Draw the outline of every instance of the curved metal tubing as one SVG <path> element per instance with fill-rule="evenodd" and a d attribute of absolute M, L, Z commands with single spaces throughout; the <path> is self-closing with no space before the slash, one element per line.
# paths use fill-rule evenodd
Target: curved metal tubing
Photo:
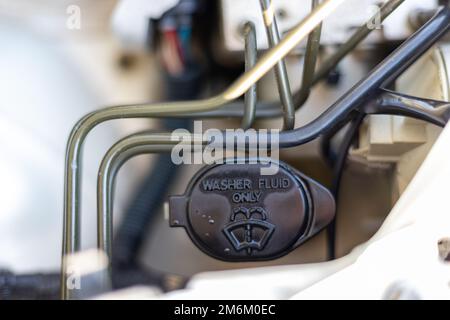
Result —
<path fill-rule="evenodd" d="M 382 22 L 406 0 L 389 0 L 380 8 L 380 12 L 369 20 L 363 25 L 358 28 L 348 41 L 343 44 L 339 49 L 322 63 L 320 65 L 314 75 L 312 80 L 308 81 L 306 85 L 302 84 L 302 87 L 293 96 L 295 107 L 298 108 L 304 104 L 309 96 L 310 91 L 312 86 L 316 84 L 329 74 L 344 58 L 350 52 L 356 48 L 374 29 L 369 27 L 370 22 L 377 18 Z"/>
<path fill-rule="evenodd" d="M 334 53 L 318 66 L 317 70 L 314 74 L 313 82 L 307 81 L 303 81 L 310 84 L 310 86 L 303 85 L 294 95 L 294 106 L 297 111 L 306 101 L 312 86 L 316 84 L 332 71 L 335 66 L 349 53 L 357 47 L 374 29 L 367 26 L 375 17 L 373 17 L 355 31 L 349 40 L 345 43 Z M 241 118 L 244 112 L 241 104 L 235 103 L 230 103 L 224 108 L 217 110 L 201 113 L 194 113 L 183 115 L 188 117 L 205 118 L 227 117 Z M 280 117 L 284 115 L 279 109 L 279 104 L 275 103 L 258 103 L 256 114 L 256 118 Z M 380 20 L 382 22 L 406 0 L 390 0 L 382 6 L 380 10 Z"/>
<path fill-rule="evenodd" d="M 313 83 L 315 76 L 316 65 L 320 47 L 320 41 L 322 28 L 322 24 L 321 22 L 308 37 L 304 61 L 303 75 L 302 82 L 302 87 L 307 93 L 304 99 L 305 103 L 309 96 Z M 319 5 L 319 0 L 312 0 L 312 11 Z M 298 104 L 299 107 L 302 104 Z"/>
<path fill-rule="evenodd" d="M 198 137 L 190 134 L 186 135 L 186 141 L 171 135 L 171 133 L 163 133 L 143 132 L 126 137 L 115 144 L 108 150 L 101 163 L 98 175 L 97 194 L 98 225 L 97 227 L 98 233 L 97 237 L 98 243 L 98 248 L 106 252 L 110 258 L 112 255 L 112 210 L 112 197 L 114 185 L 114 181 L 118 171 L 127 160 L 136 155 L 147 153 L 170 152 L 175 145 L 179 144 L 206 143 L 202 137 Z"/>
<path fill-rule="evenodd" d="M 274 70 L 279 93 L 282 107 L 283 107 L 283 115 L 284 121 L 283 130 L 290 130 L 294 128 L 295 124 L 295 108 L 293 102 L 290 84 L 289 81 L 285 61 L 281 58 L 278 62 Z M 277 19 L 274 12 L 272 0 L 260 0 L 260 4 L 267 35 L 269 47 L 270 49 L 276 46 L 280 41 L 280 37 L 277 23 Z"/>
<path fill-rule="evenodd" d="M 311 87 L 315 85 L 331 72 L 336 65 L 343 60 L 344 57 L 358 46 L 374 29 L 368 27 L 370 21 L 374 21 L 375 15 L 356 30 L 347 42 L 340 46 L 338 50 L 322 62 L 318 67 L 313 76 L 312 80 L 304 80 L 300 89 L 293 95 L 295 110 L 298 110 L 306 101 L 309 96 Z M 227 104 L 226 108 L 218 110 L 202 113 L 198 113 L 186 115 L 190 117 L 207 118 L 226 117 L 241 118 L 244 112 L 241 104 L 235 104 Z M 256 118 L 280 117 L 284 115 L 279 109 L 279 104 L 275 103 L 258 103 L 256 114 Z M 381 23 L 406 0 L 388 0 L 380 9 L 379 16 Z M 308 49 L 304 59 L 311 61 L 308 57 Z M 305 61 L 305 66 L 311 65 Z M 309 56 L 314 58 L 314 53 Z M 317 28 L 313 31 L 316 32 Z"/>
<path fill-rule="evenodd" d="M 181 136 L 177 137 L 173 136 L 169 133 L 161 133 L 143 132 L 126 137 L 115 144 L 110 148 L 104 157 L 100 166 L 97 183 L 97 245 L 98 249 L 106 253 L 108 257 L 108 274 L 104 281 L 111 281 L 112 269 L 111 263 L 112 259 L 113 223 L 113 200 L 115 181 L 119 170 L 128 160 L 135 156 L 143 154 L 155 153 L 170 152 L 175 145 L 180 144 L 185 144 L 206 143 L 202 136 L 198 137 L 190 134 L 186 136 L 186 141 Z"/>
<path fill-rule="evenodd" d="M 254 67 L 257 61 L 257 42 L 255 26 L 252 22 L 247 22 L 244 27 L 245 47 L 245 71 L 247 71 Z M 255 118 L 256 114 L 257 92 L 257 86 L 255 82 L 245 94 L 245 102 L 244 114 L 241 127 L 245 130 L 251 128 Z"/>

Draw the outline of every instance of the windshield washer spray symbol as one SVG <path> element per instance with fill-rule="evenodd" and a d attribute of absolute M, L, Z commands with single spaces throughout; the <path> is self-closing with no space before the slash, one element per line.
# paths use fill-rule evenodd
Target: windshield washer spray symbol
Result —
<path fill-rule="evenodd" d="M 260 207 L 255 207 L 249 208 L 243 207 L 235 208 L 231 218 L 231 222 L 224 227 L 223 231 L 224 233 L 235 249 L 237 251 L 246 250 L 248 255 L 251 255 L 254 249 L 260 251 L 264 249 L 269 239 L 275 230 L 275 226 L 267 221 L 267 214 L 264 208 Z M 238 219 L 236 218 L 242 215 L 242 219 Z M 258 219 L 255 217 L 257 216 L 261 217 Z"/>

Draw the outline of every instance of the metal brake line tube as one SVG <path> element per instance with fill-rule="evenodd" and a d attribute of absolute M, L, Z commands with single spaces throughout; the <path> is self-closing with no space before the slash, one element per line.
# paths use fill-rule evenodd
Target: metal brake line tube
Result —
<path fill-rule="evenodd" d="M 305 103 L 309 96 L 311 88 L 325 77 L 346 57 L 348 53 L 355 49 L 374 29 L 369 26 L 369 23 L 379 18 L 381 23 L 406 0 L 388 0 L 380 9 L 380 11 L 365 23 L 359 27 L 349 39 L 349 40 L 339 47 L 335 53 L 323 61 L 315 73 L 308 76 L 307 81 L 303 81 L 301 88 L 295 93 L 293 99 L 297 109 Z"/>
<path fill-rule="evenodd" d="M 180 144 L 206 143 L 201 136 L 197 136 L 189 134 L 186 135 L 186 140 L 179 136 L 173 136 L 169 133 L 144 132 L 127 136 L 112 146 L 105 155 L 100 166 L 98 177 L 97 192 L 97 209 L 98 213 L 97 218 L 98 223 L 97 228 L 98 232 L 97 236 L 98 244 L 98 248 L 103 250 L 111 259 L 112 253 L 112 220 L 113 190 L 117 173 L 124 163 L 133 156 L 145 153 L 153 153 L 170 152 L 175 145 Z"/>
<path fill-rule="evenodd" d="M 302 80 L 301 89 L 305 90 L 306 94 L 301 104 L 296 104 L 299 108 L 307 99 L 313 86 L 313 83 L 315 75 L 317 60 L 319 52 L 320 47 L 320 43 L 322 28 L 322 22 L 309 35 L 305 53 L 303 68 L 303 73 Z M 312 0 L 312 11 L 319 5 L 319 0 Z"/>
<path fill-rule="evenodd" d="M 160 133 L 144 132 L 142 133 L 134 134 L 124 138 L 112 146 L 105 155 L 100 166 L 97 184 L 97 247 L 106 253 L 109 258 L 107 275 L 105 277 L 105 281 L 111 281 L 112 270 L 111 257 L 112 259 L 113 223 L 113 199 L 115 182 L 118 172 L 125 162 L 137 155 L 154 153 L 171 152 L 174 145 L 181 144 L 191 145 L 196 143 L 205 144 L 202 136 L 188 135 L 186 140 L 180 137 L 176 139 L 169 133 Z"/>
<path fill-rule="evenodd" d="M 291 92 L 291 88 L 284 59 L 280 59 L 277 63 L 274 70 L 282 107 L 283 107 L 283 117 L 284 121 L 283 128 L 285 130 L 290 130 L 294 128 L 295 124 L 295 109 Z M 260 4 L 268 40 L 269 50 L 277 45 L 280 41 L 280 36 L 277 23 L 277 19 L 274 12 L 272 0 L 260 0 Z"/>
<path fill-rule="evenodd" d="M 380 8 L 380 12 L 375 15 L 357 29 L 351 37 L 332 54 L 321 63 L 313 74 L 309 72 L 304 73 L 303 77 L 308 77 L 303 82 L 301 88 L 293 95 L 294 106 L 297 111 L 308 99 L 311 88 L 329 74 L 338 63 L 342 61 L 344 57 L 357 47 L 370 33 L 374 31 L 374 28 L 369 27 L 369 23 L 377 18 L 382 22 L 402 4 L 406 0 L 389 0 Z M 234 117 L 241 118 L 244 112 L 241 103 L 227 104 L 226 108 L 202 113 L 190 114 L 186 116 L 193 116 L 201 118 Z M 258 103 L 256 114 L 256 118 L 281 117 L 283 114 L 278 103 Z M 305 66 L 312 65 L 315 56 L 314 54 L 315 46 L 312 41 L 307 46 L 311 51 L 307 50 L 305 56 Z M 309 35 L 313 40 L 319 42 L 319 26 Z"/>
<path fill-rule="evenodd" d="M 85 138 L 92 129 L 99 124 L 109 120 L 125 118 L 135 118 L 172 115 L 177 113 L 200 112 L 215 109 L 241 96 L 284 57 L 319 24 L 346 0 L 327 0 L 319 6 L 300 23 L 290 31 L 282 41 L 263 56 L 252 69 L 242 75 L 226 90 L 221 94 L 206 100 L 183 102 L 123 106 L 107 108 L 90 113 L 81 119 L 74 127 L 69 138 L 66 153 L 64 213 L 63 224 L 63 230 L 61 295 L 64 300 L 70 298 L 70 291 L 67 285 L 67 271 L 65 257 L 80 250 L 80 208 L 81 162 L 82 149 Z"/>
<path fill-rule="evenodd" d="M 257 60 L 257 42 L 255 26 L 252 22 L 247 22 L 244 27 L 245 47 L 245 71 L 250 70 L 256 64 Z M 254 121 L 256 115 L 257 93 L 257 86 L 255 82 L 245 94 L 244 101 L 244 114 L 241 125 L 244 130 L 249 129 L 252 125 Z"/>

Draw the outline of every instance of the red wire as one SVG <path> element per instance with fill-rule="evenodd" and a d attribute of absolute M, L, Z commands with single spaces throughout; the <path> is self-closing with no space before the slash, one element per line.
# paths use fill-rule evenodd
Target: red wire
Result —
<path fill-rule="evenodd" d="M 168 29 L 163 32 L 164 40 L 163 38 L 162 50 L 163 58 L 165 66 L 169 73 L 176 74 L 182 72 L 184 65 L 184 61 L 181 44 L 179 40 L 178 35 L 175 29 Z"/>

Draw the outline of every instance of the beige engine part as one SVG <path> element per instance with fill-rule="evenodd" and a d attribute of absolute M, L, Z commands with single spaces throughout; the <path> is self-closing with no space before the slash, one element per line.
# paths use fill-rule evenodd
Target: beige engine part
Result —
<path fill-rule="evenodd" d="M 399 195 L 403 192 L 415 174 L 442 130 L 435 126 L 424 122 L 399 116 L 375 115 L 369 117 L 360 131 L 359 148 L 351 150 L 351 156 L 353 160 L 364 161 L 369 165 L 390 164 L 395 165 L 394 183 Z M 449 101 L 450 79 L 449 80 L 450 46 L 440 46 L 432 49 L 425 55 L 397 80 L 396 90 L 402 93 L 430 99 Z"/>

